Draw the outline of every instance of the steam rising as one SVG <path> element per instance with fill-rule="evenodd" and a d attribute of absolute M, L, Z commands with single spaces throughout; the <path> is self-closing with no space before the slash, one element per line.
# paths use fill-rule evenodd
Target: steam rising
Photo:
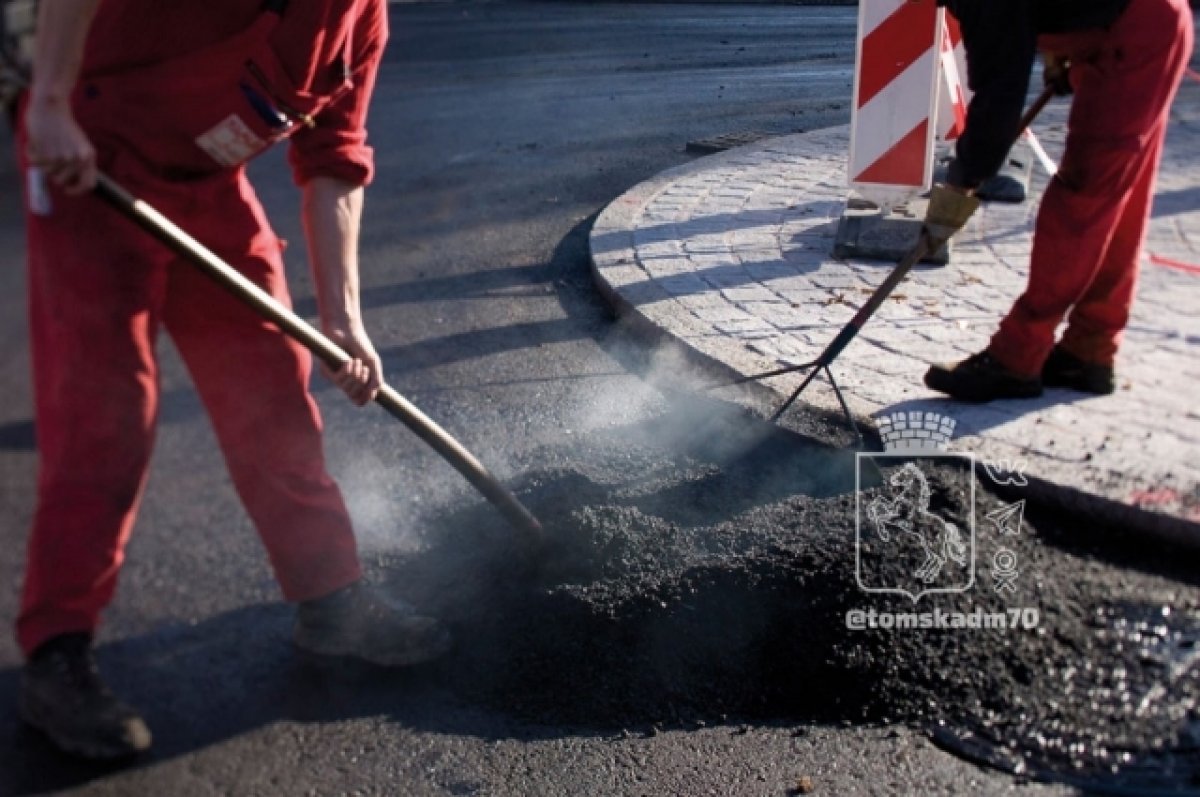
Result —
<path fill-rule="evenodd" d="M 377 551 L 382 579 L 399 594 L 448 622 L 463 645 L 437 672 L 444 685 L 465 698 L 541 722 L 613 729 L 743 718 L 895 721 L 957 729 L 1025 744 L 1048 772 L 1072 767 L 1077 745 L 1086 744 L 1086 768 L 1107 773 L 1118 745 L 1136 762 L 1155 744 L 1158 756 L 1173 756 L 1180 717 L 1195 709 L 1200 684 L 1190 677 L 1154 693 L 1162 705 L 1132 719 L 1088 691 L 1068 700 L 1059 681 L 1032 678 L 1049 661 L 1061 672 L 1087 672 L 1084 663 L 1112 661 L 1091 620 L 1103 606 L 1170 588 L 1183 633 L 1193 634 L 1199 595 L 1194 587 L 1124 570 L 1114 574 L 1022 535 L 1011 541 L 1029 577 L 1010 604 L 1037 607 L 1051 634 L 846 632 L 845 614 L 865 601 L 855 582 L 855 452 L 823 444 L 825 429 L 812 413 L 795 412 L 801 432 L 779 428 L 746 409 L 695 389 L 705 380 L 672 348 L 643 355 L 642 374 L 581 379 L 569 401 L 530 410 L 530 428 L 482 433 L 486 419 L 445 419 L 485 464 L 504 479 L 545 525 L 549 545 L 534 555 L 522 549 L 501 517 L 433 455 L 404 454 L 405 467 L 389 463 L 386 454 L 342 451 L 335 463 L 366 549 Z M 946 472 L 931 481 L 938 505 L 958 524 L 968 510 L 962 473 Z M 943 610 L 1001 610 L 1009 604 L 983 588 L 969 595 L 939 596 Z M 1151 689 L 1157 672 L 1129 656 L 1120 670 L 1139 689 Z M 879 597 L 879 610 L 911 611 L 911 604 Z M 984 493 L 976 514 L 994 510 L 998 500 Z M 1185 780 L 1199 771 L 1180 765 Z"/>

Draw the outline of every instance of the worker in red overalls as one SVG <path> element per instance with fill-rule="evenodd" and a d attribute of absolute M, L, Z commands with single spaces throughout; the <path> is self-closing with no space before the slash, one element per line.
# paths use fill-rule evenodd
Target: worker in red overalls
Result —
<path fill-rule="evenodd" d="M 358 295 L 357 242 L 364 191 L 374 168 L 363 125 L 387 33 L 385 0 L 173 0 L 41 0 L 31 86 L 18 102 L 18 150 L 26 183 L 31 328 L 40 470 L 17 637 L 27 660 L 19 696 L 22 716 L 64 749 L 90 757 L 118 757 L 148 748 L 151 735 L 138 715 L 110 693 L 96 673 L 90 645 L 101 611 L 111 600 L 145 478 L 159 395 L 154 342 L 160 327 L 172 336 L 209 414 L 236 487 L 262 539 L 285 598 L 299 603 L 294 643 L 311 652 L 355 657 L 389 666 L 429 660 L 449 648 L 449 636 L 438 623 L 364 585 L 351 526 L 340 492 L 325 470 L 318 410 L 307 389 L 311 364 L 307 352 L 89 193 L 99 168 L 143 197 L 277 299 L 288 303 L 281 248 L 246 177 L 244 163 L 274 142 L 290 137 L 290 165 L 303 195 L 302 212 L 324 331 L 354 357 L 332 380 L 358 405 L 371 400 L 381 385 L 381 363 L 363 327 Z"/>
<path fill-rule="evenodd" d="M 1115 391 L 1115 358 L 1134 298 L 1139 259 L 1172 101 L 1193 49 L 1193 19 L 1187 0 L 943 0 L 962 25 L 973 97 L 947 182 L 968 193 L 998 168 L 1015 136 L 1035 49 L 1043 50 L 1047 81 L 1074 95 L 1063 162 L 1045 192 L 1037 218 L 1028 285 L 984 351 L 956 364 L 931 366 L 924 379 L 928 387 L 967 401 L 1037 397 L 1045 385 L 1104 395 Z M 1056 330 L 1065 318 L 1067 327 L 1056 343 Z"/>

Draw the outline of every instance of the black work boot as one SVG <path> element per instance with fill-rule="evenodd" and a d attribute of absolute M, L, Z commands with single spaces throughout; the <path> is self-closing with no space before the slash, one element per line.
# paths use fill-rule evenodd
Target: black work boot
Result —
<path fill-rule="evenodd" d="M 448 652 L 453 643 L 448 632 L 435 618 L 419 615 L 411 604 L 383 595 L 379 590 L 360 581 L 323 598 L 299 603 L 294 636 L 294 644 L 304 651 L 320 655 L 354 658 L 385 667 L 409 666 L 433 660 Z"/>
<path fill-rule="evenodd" d="M 42 732 L 56 745 L 64 751 L 90 759 L 117 759 L 131 756 L 149 749 L 152 734 L 135 710 L 119 700 L 101 680 L 93 655 L 90 634 L 72 633 L 55 637 L 38 647 L 23 669 L 19 700 L 19 711 L 25 722 Z"/>
<path fill-rule="evenodd" d="M 1113 367 L 1088 362 L 1071 354 L 1059 346 L 1055 346 L 1043 367 L 1041 376 L 1043 384 L 1048 387 L 1059 387 L 1099 395 L 1110 395 L 1116 390 L 1115 371 Z"/>
<path fill-rule="evenodd" d="M 1043 394 L 1041 379 L 1022 376 L 1006 369 L 985 350 L 955 364 L 937 364 L 930 366 L 923 380 L 928 387 L 963 401 L 982 403 L 997 399 L 1035 398 Z"/>

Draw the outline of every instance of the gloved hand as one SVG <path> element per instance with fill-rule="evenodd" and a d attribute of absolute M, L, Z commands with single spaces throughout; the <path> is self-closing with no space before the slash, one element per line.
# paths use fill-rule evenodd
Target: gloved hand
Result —
<path fill-rule="evenodd" d="M 1066 96 L 1072 94 L 1072 89 L 1069 78 L 1070 62 L 1067 58 L 1048 51 L 1043 51 L 1041 55 L 1043 60 L 1043 82 L 1045 87 L 1052 88 L 1056 96 Z"/>
<path fill-rule="evenodd" d="M 931 192 L 923 227 L 923 234 L 928 238 L 931 251 L 936 251 L 942 244 L 963 227 L 980 204 L 980 200 L 966 189 L 942 184 L 934 185 Z"/>

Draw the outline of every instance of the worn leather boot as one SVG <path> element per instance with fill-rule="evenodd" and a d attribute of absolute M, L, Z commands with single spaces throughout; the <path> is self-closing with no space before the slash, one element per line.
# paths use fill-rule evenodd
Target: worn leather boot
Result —
<path fill-rule="evenodd" d="M 384 595 L 378 590 L 359 581 L 324 598 L 299 603 L 294 636 L 295 645 L 306 652 L 323 656 L 348 657 L 387 667 L 410 666 L 430 661 L 444 655 L 453 646 L 450 634 L 436 619 L 418 614 L 412 605 Z"/>
<path fill-rule="evenodd" d="M 117 759 L 131 756 L 146 750 L 151 746 L 151 734 L 145 723 L 135 710 L 118 699 L 100 678 L 93 654 L 90 635 L 85 633 L 71 633 L 55 637 L 41 645 L 33 654 L 23 670 L 19 698 L 19 711 L 24 721 L 44 734 L 63 751 L 91 759 Z"/>
<path fill-rule="evenodd" d="M 1046 387 L 1058 387 L 1098 395 L 1110 395 L 1116 390 L 1115 370 L 1111 367 L 1085 361 L 1057 346 L 1052 351 L 1043 367 L 1041 378 Z"/>
<path fill-rule="evenodd" d="M 955 364 L 935 364 L 928 369 L 924 381 L 928 387 L 963 401 L 982 403 L 997 399 L 1009 399 L 1032 398 L 1042 395 L 1043 387 L 1040 379 L 1027 377 L 1011 372 L 985 351 L 971 356 L 965 360 Z"/>

